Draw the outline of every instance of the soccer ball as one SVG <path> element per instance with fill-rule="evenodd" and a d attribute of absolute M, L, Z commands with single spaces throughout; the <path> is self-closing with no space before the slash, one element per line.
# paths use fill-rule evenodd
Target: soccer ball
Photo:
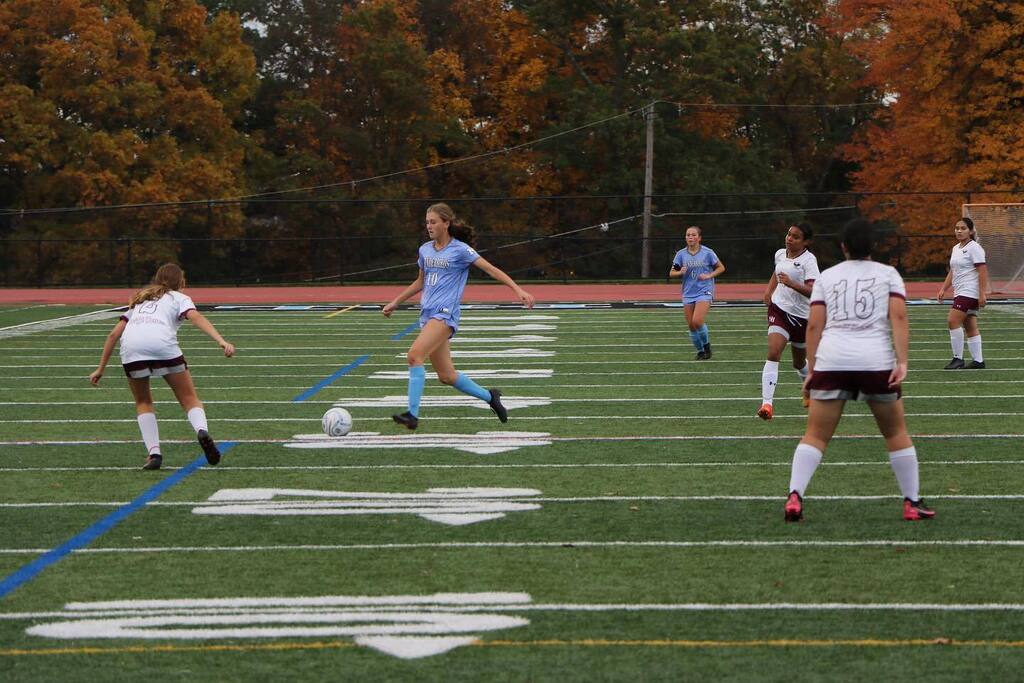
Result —
<path fill-rule="evenodd" d="M 322 422 L 322 429 L 327 436 L 334 437 L 344 436 L 350 432 L 353 423 L 351 415 L 346 409 L 335 407 L 330 409 L 323 415 Z"/>

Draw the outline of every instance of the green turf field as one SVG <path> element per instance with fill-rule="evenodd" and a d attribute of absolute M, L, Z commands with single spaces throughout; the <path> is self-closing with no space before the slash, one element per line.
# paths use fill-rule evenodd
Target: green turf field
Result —
<path fill-rule="evenodd" d="M 5 680 L 456 680 L 755 680 L 903 678 L 1013 680 L 1024 672 L 1024 409 L 1024 307 L 992 304 L 981 320 L 988 370 L 950 372 L 945 306 L 911 306 L 911 369 L 905 390 L 908 421 L 921 461 L 922 494 L 939 515 L 929 523 L 906 523 L 885 448 L 864 405 L 851 405 L 808 491 L 803 524 L 782 522 L 791 455 L 805 424 L 796 375 L 784 355 L 773 422 L 756 419 L 766 342 L 763 308 L 715 307 L 708 318 L 715 358 L 695 362 L 680 309 L 467 309 L 453 347 L 456 365 L 484 386 L 503 388 L 511 419 L 502 426 L 485 406 L 429 378 L 418 432 L 400 429 L 389 416 L 405 409 L 405 360 L 416 312 L 402 310 L 390 319 L 364 311 L 214 311 L 206 314 L 240 351 L 232 360 L 186 322 L 179 337 L 225 458 L 217 468 L 206 467 L 190 427 L 166 386 L 155 381 L 165 469 L 147 473 L 132 404 L 116 355 L 99 389 L 87 383 L 113 317 L 51 327 L 22 325 L 100 309 L 0 307 L 0 578 L 15 586 L 0 602 L 0 679 Z M 336 403 L 354 415 L 353 433 L 331 441 L 321 434 L 320 415 Z M 60 547 L 85 531 L 91 540 L 67 554 Z M 95 525 L 120 509 L 124 519 L 107 530 Z"/>

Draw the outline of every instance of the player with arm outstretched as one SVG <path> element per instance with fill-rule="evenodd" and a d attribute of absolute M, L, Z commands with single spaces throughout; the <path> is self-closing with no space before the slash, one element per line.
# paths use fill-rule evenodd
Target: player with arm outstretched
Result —
<path fill-rule="evenodd" d="M 425 383 L 425 361 L 429 359 L 441 382 L 487 403 L 503 423 L 507 421 L 507 411 L 500 401 L 501 392 L 497 389 L 484 389 L 463 373 L 457 371 L 451 359 L 450 340 L 459 329 L 460 303 L 467 280 L 469 265 L 475 265 L 499 282 L 509 287 L 528 309 L 533 307 L 535 298 L 516 284 L 512 278 L 480 256 L 472 246 L 475 236 L 473 228 L 457 217 L 449 206 L 443 203 L 433 205 L 426 211 L 426 227 L 430 240 L 420 247 L 418 261 L 420 270 L 417 279 L 383 308 L 382 312 L 387 318 L 404 301 L 422 290 L 419 334 L 407 354 L 409 373 L 407 411 L 392 416 L 395 422 L 413 430 L 418 427 L 420 403 Z"/>
<path fill-rule="evenodd" d="M 214 340 L 229 358 L 235 354 L 235 347 L 221 336 L 213 325 L 196 309 L 192 299 L 180 291 L 185 285 L 185 274 L 178 265 L 169 262 L 158 269 L 150 285 L 137 292 L 131 299 L 129 309 L 119 320 L 105 341 L 99 364 L 90 376 L 92 385 L 98 385 L 115 346 L 120 340 L 120 357 L 136 406 L 138 423 L 148 454 L 143 470 L 161 469 L 162 457 L 157 420 L 150 388 L 150 377 L 163 377 L 186 413 L 209 464 L 216 465 L 220 459 L 220 452 L 209 433 L 206 412 L 198 397 L 186 362 L 177 340 L 177 331 L 182 321 L 186 319 Z"/>

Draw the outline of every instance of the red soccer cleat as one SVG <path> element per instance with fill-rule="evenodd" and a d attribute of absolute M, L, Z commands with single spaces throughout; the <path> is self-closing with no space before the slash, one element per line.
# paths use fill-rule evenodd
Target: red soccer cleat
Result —
<path fill-rule="evenodd" d="M 903 519 L 909 521 L 915 521 L 931 519 L 935 517 L 935 512 L 925 507 L 922 499 L 915 502 L 905 498 L 903 509 Z"/>
<path fill-rule="evenodd" d="M 768 421 L 773 418 L 773 408 L 772 404 L 764 403 L 757 412 L 757 416 L 763 420 Z"/>
<path fill-rule="evenodd" d="M 786 522 L 797 522 L 801 521 L 803 517 L 802 504 L 802 498 L 795 490 L 789 494 L 784 507 L 785 519 Z"/>

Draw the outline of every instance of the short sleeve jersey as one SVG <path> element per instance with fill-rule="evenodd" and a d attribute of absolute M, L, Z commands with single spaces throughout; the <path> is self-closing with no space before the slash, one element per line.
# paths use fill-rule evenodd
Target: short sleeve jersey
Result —
<path fill-rule="evenodd" d="M 682 295 L 684 299 L 693 299 L 705 296 L 713 296 L 714 288 L 714 279 L 701 280 L 698 276 L 702 274 L 712 272 L 719 262 L 718 258 L 714 251 L 702 244 L 697 253 L 692 255 L 686 247 L 677 252 L 673 260 L 673 267 L 687 267 L 687 272 L 682 277 Z"/>
<path fill-rule="evenodd" d="M 962 247 L 958 242 L 952 249 L 949 265 L 952 276 L 952 283 L 954 295 L 978 299 L 980 295 L 980 280 L 977 267 L 986 263 L 986 252 L 977 241 L 972 240 Z"/>
<path fill-rule="evenodd" d="M 424 278 L 420 309 L 450 313 L 457 317 L 462 296 L 468 277 L 468 267 L 481 257 L 471 246 L 457 239 L 452 239 L 442 250 L 435 249 L 433 240 L 420 246 L 418 258 L 418 265 L 424 274 Z"/>
<path fill-rule="evenodd" d="M 847 260 L 822 272 L 814 284 L 810 300 L 810 306 L 820 305 L 826 307 L 826 321 L 815 359 L 815 370 L 834 371 L 872 371 L 891 370 L 895 364 L 889 317 L 889 302 L 891 297 L 905 298 L 905 286 L 898 272 L 890 266 L 869 260 Z"/>
<path fill-rule="evenodd" d="M 132 307 L 120 317 L 128 322 L 120 340 L 120 355 L 122 364 L 143 360 L 166 360 L 176 358 L 182 355 L 177 339 L 177 331 L 189 310 L 194 310 L 195 306 L 191 298 L 177 291 L 169 291 L 158 299 L 145 301 Z"/>
<path fill-rule="evenodd" d="M 789 258 L 785 248 L 776 251 L 774 258 L 776 274 L 784 272 L 796 283 L 803 284 L 817 280 L 820 274 L 819 268 L 816 257 L 809 251 L 805 250 L 799 255 L 793 258 Z M 782 310 L 798 318 L 807 319 L 809 315 L 809 298 L 792 288 L 779 283 L 772 294 L 771 301 Z"/>

